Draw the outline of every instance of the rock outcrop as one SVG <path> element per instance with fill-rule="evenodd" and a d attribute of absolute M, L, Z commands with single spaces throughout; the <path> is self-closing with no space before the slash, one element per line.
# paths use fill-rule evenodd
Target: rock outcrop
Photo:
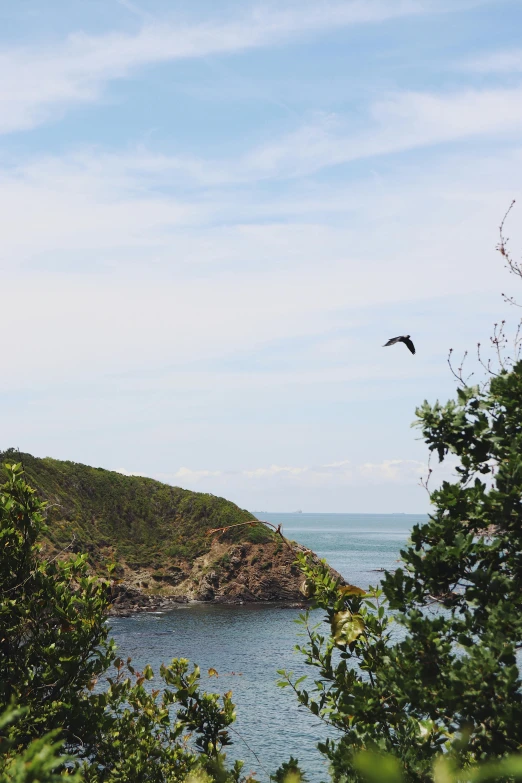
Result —
<path fill-rule="evenodd" d="M 302 546 L 293 542 L 291 550 L 279 540 L 263 544 L 242 543 L 230 545 L 215 540 L 209 552 L 174 571 L 156 572 L 152 573 L 146 569 L 126 573 L 113 590 L 112 615 L 123 616 L 142 611 L 165 610 L 177 603 L 198 602 L 231 603 L 262 602 L 278 602 L 305 603 L 305 597 L 301 589 L 304 579 L 295 561 L 295 552 L 307 550 Z M 332 574 L 344 584 L 342 577 L 332 569 Z M 318 556 L 311 554 L 312 560 L 319 562 Z"/>

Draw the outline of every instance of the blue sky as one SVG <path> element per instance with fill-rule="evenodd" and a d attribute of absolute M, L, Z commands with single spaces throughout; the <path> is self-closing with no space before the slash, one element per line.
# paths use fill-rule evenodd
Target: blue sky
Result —
<path fill-rule="evenodd" d="M 499 221 L 513 197 L 522 201 L 522 3 L 499 0 L 277 0 L 141 0 L 0 1 L 0 190 L 3 333 L 0 385 L 0 446 L 151 476 L 186 487 L 226 496 L 251 510 L 387 512 L 427 510 L 427 495 L 417 482 L 426 472 L 427 451 L 411 425 L 416 405 L 455 393 L 445 359 L 450 346 L 459 354 L 488 338 L 492 321 L 513 315 L 501 302 L 500 291 L 516 292 L 495 251 Z M 402 345 L 382 350 L 388 337 L 410 332 L 419 350 L 414 358 Z M 510 216 L 512 249 L 522 251 L 521 203 Z"/>

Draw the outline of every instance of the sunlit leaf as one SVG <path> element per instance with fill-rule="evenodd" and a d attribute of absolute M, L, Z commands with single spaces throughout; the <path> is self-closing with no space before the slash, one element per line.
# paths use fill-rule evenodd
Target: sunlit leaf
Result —
<path fill-rule="evenodd" d="M 315 593 L 315 585 L 313 581 L 309 579 L 305 579 L 302 583 L 300 587 L 300 591 L 304 597 L 308 598 L 312 597 Z"/>
<path fill-rule="evenodd" d="M 332 635 L 337 646 L 350 644 L 356 640 L 364 631 L 365 625 L 362 617 L 349 611 L 337 612 L 333 617 L 331 626 L 332 630 Z"/>
<path fill-rule="evenodd" d="M 376 753 L 362 752 L 357 754 L 354 760 L 354 765 L 364 781 L 368 783 L 402 783 L 403 778 L 399 761 L 391 755 L 380 755 Z"/>
<path fill-rule="evenodd" d="M 366 595 L 367 593 L 366 591 L 354 585 L 349 584 L 343 586 L 339 588 L 339 591 L 342 595 L 346 596 L 355 595 L 353 596 L 360 595 Z"/>

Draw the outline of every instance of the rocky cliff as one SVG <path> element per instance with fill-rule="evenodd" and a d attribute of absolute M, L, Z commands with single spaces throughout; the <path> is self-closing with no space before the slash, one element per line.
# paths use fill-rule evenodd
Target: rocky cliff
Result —
<path fill-rule="evenodd" d="M 269 601 L 304 601 L 300 588 L 304 580 L 295 562 L 294 552 L 304 548 L 294 543 L 291 549 L 268 527 L 260 522 L 249 512 L 224 499 L 205 493 L 196 493 L 139 476 L 126 476 L 99 468 L 47 458 L 41 459 L 25 453 L 10 450 L 0 454 L 0 462 L 22 462 L 28 481 L 48 503 L 47 518 L 48 529 L 42 542 L 42 556 L 67 556 L 71 553 L 86 552 L 93 573 L 106 577 L 108 564 L 115 564 L 112 583 L 112 614 L 122 614 L 165 607 L 175 602 L 202 601 L 226 602 Z M 210 534 L 212 528 L 228 528 L 225 532 Z"/>
<path fill-rule="evenodd" d="M 302 590 L 304 578 L 296 564 L 294 552 L 308 550 L 292 541 L 292 550 L 276 540 L 262 544 L 244 543 L 230 544 L 214 541 L 208 553 L 197 558 L 193 562 L 159 573 L 146 570 L 129 571 L 120 583 L 113 586 L 113 602 L 111 614 L 125 616 L 138 611 L 167 608 L 174 603 L 194 601 L 225 603 L 268 602 L 288 602 L 304 604 L 305 598 Z M 332 573 L 344 584 L 343 578 L 332 569 Z M 318 562 L 317 556 L 312 554 L 312 559 Z"/>

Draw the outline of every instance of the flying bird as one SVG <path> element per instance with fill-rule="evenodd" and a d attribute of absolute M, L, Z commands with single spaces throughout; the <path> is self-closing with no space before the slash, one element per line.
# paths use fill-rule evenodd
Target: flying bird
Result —
<path fill-rule="evenodd" d="M 400 342 L 404 343 L 408 348 L 412 354 L 415 354 L 415 348 L 413 343 L 410 338 L 410 335 L 403 336 L 399 336 L 391 339 L 382 347 L 390 346 Z"/>

